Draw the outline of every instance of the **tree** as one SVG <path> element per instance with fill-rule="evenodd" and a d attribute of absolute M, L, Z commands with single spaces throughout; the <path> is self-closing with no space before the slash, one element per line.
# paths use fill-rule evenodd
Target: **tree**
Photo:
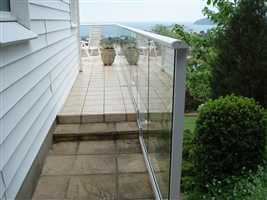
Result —
<path fill-rule="evenodd" d="M 212 42 L 213 40 L 213 31 L 209 31 L 208 33 L 190 33 L 185 31 L 183 27 L 179 25 L 175 25 L 172 31 L 176 34 L 176 38 L 186 42 L 190 47 L 190 53 L 187 61 L 186 74 L 186 79 L 187 97 L 192 95 L 193 101 L 188 100 L 191 98 L 187 98 L 186 104 L 191 102 L 194 104 L 188 106 L 194 109 L 197 109 L 198 105 L 207 101 L 211 96 L 210 80 L 211 78 L 211 71 L 209 63 L 213 56 Z"/>
<path fill-rule="evenodd" d="M 260 102 L 262 105 L 267 106 L 267 31 L 266 8 L 265 0 L 238 0 L 234 1 L 224 0 L 208 0 L 208 3 L 217 7 L 219 12 L 215 13 L 205 8 L 204 11 L 209 17 L 211 19 L 218 24 L 214 44 L 216 56 L 211 62 L 212 70 L 212 81 L 211 79 L 212 95 L 215 98 L 231 94 L 235 94 L 253 98 Z"/>

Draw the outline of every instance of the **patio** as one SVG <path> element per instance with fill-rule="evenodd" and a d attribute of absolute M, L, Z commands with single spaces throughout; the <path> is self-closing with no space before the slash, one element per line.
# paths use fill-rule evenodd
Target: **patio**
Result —
<path fill-rule="evenodd" d="M 83 72 L 80 73 L 74 84 L 69 96 L 66 101 L 64 106 L 58 115 L 59 123 L 81 123 L 104 122 L 136 121 L 136 114 L 131 97 L 128 90 L 127 84 L 123 76 L 121 69 L 128 64 L 126 62 L 122 57 L 117 57 L 113 65 L 111 66 L 103 66 L 100 56 L 82 56 L 82 64 Z"/>
<path fill-rule="evenodd" d="M 73 199 L 82 200 L 88 199 L 101 200 L 148 199 L 154 199 L 153 194 L 145 164 L 140 145 L 138 140 L 108 140 L 104 141 L 91 141 L 69 142 L 55 143 L 47 158 L 38 184 L 32 200 L 46 200 L 48 199 L 69 200 Z"/>
<path fill-rule="evenodd" d="M 150 57 L 150 72 L 154 77 L 148 80 L 148 65 L 147 56 L 140 56 L 139 64 L 136 66 L 129 65 L 124 56 L 117 55 L 112 66 L 104 66 L 100 55 L 96 56 L 87 56 L 83 51 L 81 57 L 83 71 L 79 74 L 63 107 L 58 116 L 58 120 L 60 124 L 73 124 L 111 122 L 136 122 L 137 118 L 137 113 L 134 106 L 134 100 L 143 114 L 150 112 L 151 120 L 160 122 L 166 120 L 169 116 L 171 108 L 172 99 L 170 96 L 172 92 L 172 79 L 166 71 L 162 70 L 164 66 L 161 65 L 161 57 Z M 130 86 L 133 93 L 128 92 Z M 134 83 L 138 82 L 139 86 Z"/>

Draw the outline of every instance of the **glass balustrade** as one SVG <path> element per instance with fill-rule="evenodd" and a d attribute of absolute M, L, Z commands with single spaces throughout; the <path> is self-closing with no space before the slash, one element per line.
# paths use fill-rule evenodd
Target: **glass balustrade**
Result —
<path fill-rule="evenodd" d="M 103 56 L 105 49 L 112 45 L 116 54 L 106 53 L 106 55 L 115 56 L 113 63 L 111 67 L 115 67 L 120 71 L 125 83 L 122 88 L 129 91 L 130 102 L 125 102 L 126 108 L 130 104 L 134 105 L 140 130 L 140 142 L 142 146 L 144 155 L 150 175 L 156 197 L 160 199 L 172 199 L 173 195 L 177 195 L 177 191 L 171 191 L 179 187 L 181 165 L 181 145 L 183 117 L 184 87 L 184 62 L 186 55 L 186 46 L 181 42 L 169 38 L 158 36 L 155 34 L 119 25 L 100 25 L 102 26 L 91 25 L 89 32 L 89 51 L 90 56 L 97 56 L 105 65 Z M 174 141 L 174 136 L 179 140 L 181 141 Z M 175 156 L 180 157 L 176 160 Z M 97 50 L 97 53 L 92 52 Z M 173 152 L 174 149 L 178 152 Z M 179 171 L 176 174 L 175 170 Z"/>

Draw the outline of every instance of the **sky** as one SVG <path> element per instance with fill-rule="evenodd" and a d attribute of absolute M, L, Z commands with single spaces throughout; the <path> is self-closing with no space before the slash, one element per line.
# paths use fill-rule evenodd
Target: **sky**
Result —
<path fill-rule="evenodd" d="M 206 0 L 80 0 L 80 11 L 81 23 L 104 22 L 158 22 L 192 22 L 198 19 L 203 18 L 202 10 L 205 5 Z"/>

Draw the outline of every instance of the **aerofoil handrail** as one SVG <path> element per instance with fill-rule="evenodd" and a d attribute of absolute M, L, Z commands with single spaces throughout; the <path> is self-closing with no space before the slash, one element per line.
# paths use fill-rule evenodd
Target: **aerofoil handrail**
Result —
<path fill-rule="evenodd" d="M 143 36 L 150 39 L 162 44 L 163 45 L 167 46 L 174 49 L 188 48 L 188 45 L 185 45 L 187 44 L 180 40 L 179 40 L 164 36 L 154 33 L 138 29 L 126 26 L 119 24 L 114 24 L 116 25 L 127 30 Z"/>

